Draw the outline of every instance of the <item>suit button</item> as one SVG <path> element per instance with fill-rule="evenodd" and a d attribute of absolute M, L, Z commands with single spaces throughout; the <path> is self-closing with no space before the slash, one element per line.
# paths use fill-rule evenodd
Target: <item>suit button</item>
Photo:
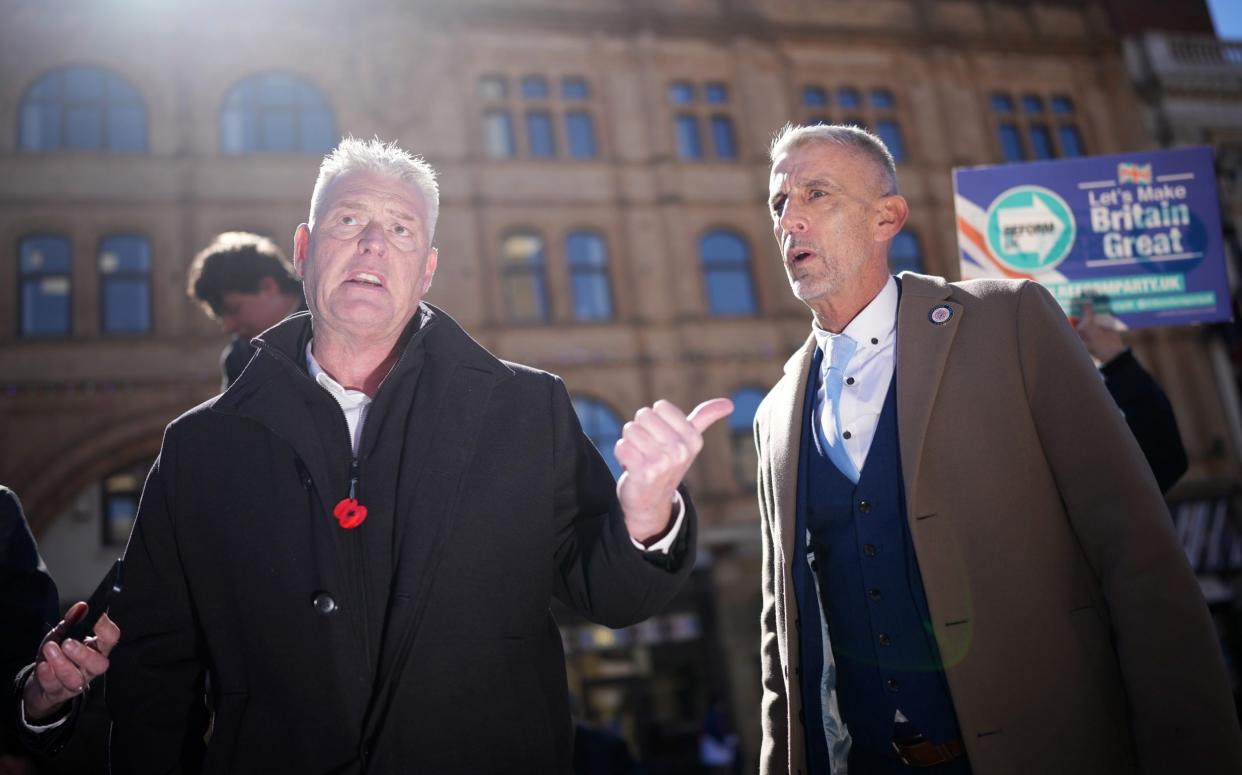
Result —
<path fill-rule="evenodd" d="M 335 613 L 338 609 L 337 603 L 331 595 L 325 592 L 320 592 L 313 597 L 312 604 L 315 610 L 322 615 L 326 616 Z"/>
<path fill-rule="evenodd" d="M 881 599 L 881 593 L 879 589 L 873 588 L 872 589 L 868 589 L 866 593 L 868 598 L 873 601 L 877 601 Z"/>
<path fill-rule="evenodd" d="M 878 641 L 881 646 L 891 646 L 891 638 L 886 634 L 881 633 L 878 637 Z"/>
<path fill-rule="evenodd" d="M 859 511 L 865 514 L 871 513 L 872 509 L 872 505 L 870 501 L 866 500 L 859 501 L 858 507 Z"/>
<path fill-rule="evenodd" d="M 898 680 L 892 679 L 888 679 L 885 684 L 888 691 L 893 692 L 897 692 L 899 688 Z"/>
<path fill-rule="evenodd" d="M 878 552 L 877 547 L 872 544 L 864 544 L 863 548 L 863 552 L 866 556 L 870 557 L 874 557 Z"/>

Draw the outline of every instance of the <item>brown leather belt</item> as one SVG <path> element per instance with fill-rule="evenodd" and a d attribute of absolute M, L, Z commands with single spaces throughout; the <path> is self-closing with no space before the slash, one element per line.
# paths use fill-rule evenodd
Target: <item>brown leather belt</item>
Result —
<path fill-rule="evenodd" d="M 934 744 L 925 739 L 920 739 L 916 742 L 900 743 L 894 741 L 893 745 L 895 756 L 908 766 L 918 768 L 932 767 L 954 760 L 962 756 L 964 752 L 960 739 L 954 739 L 941 744 Z"/>

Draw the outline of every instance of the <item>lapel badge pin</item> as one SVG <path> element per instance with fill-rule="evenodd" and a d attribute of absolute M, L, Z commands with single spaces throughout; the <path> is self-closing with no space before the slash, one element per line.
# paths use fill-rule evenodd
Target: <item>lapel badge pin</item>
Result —
<path fill-rule="evenodd" d="M 950 306 L 942 304 L 934 307 L 930 310 L 928 317 L 930 322 L 938 326 L 944 325 L 952 318 L 954 313 Z"/>

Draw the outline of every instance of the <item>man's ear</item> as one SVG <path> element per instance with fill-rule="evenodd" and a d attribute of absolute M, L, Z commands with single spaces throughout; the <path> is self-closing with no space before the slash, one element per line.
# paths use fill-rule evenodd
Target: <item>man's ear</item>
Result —
<path fill-rule="evenodd" d="M 293 263 L 295 271 L 299 278 L 304 279 L 305 277 L 304 265 L 308 254 L 310 234 L 309 228 L 306 223 L 301 223 L 295 231 Z"/>
<path fill-rule="evenodd" d="M 427 264 L 424 273 L 421 293 L 425 295 L 431 287 L 438 260 L 438 250 L 433 247 L 428 251 Z"/>
<path fill-rule="evenodd" d="M 877 201 L 875 241 L 880 242 L 885 242 L 894 238 L 902 229 L 908 218 L 909 208 L 907 201 L 902 196 L 895 194 L 882 197 Z"/>

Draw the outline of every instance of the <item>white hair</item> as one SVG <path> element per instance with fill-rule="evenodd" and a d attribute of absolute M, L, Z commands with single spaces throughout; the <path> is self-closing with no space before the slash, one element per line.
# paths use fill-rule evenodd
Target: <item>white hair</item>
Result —
<path fill-rule="evenodd" d="M 429 244 L 433 236 L 439 211 L 439 192 L 435 171 L 422 157 L 413 155 L 392 142 L 385 143 L 376 137 L 366 141 L 347 135 L 322 161 L 311 198 L 309 224 L 313 227 L 321 204 L 321 200 L 330 183 L 340 176 L 357 171 L 376 172 L 409 183 L 420 191 L 425 207 L 425 227 Z"/>
<path fill-rule="evenodd" d="M 770 162 L 775 162 L 778 156 L 790 150 L 819 142 L 836 144 L 853 148 L 864 153 L 877 169 L 885 195 L 893 195 L 898 193 L 895 162 L 890 151 L 879 137 L 867 130 L 858 126 L 846 124 L 821 124 L 801 126 L 788 123 L 775 134 L 769 149 Z"/>

